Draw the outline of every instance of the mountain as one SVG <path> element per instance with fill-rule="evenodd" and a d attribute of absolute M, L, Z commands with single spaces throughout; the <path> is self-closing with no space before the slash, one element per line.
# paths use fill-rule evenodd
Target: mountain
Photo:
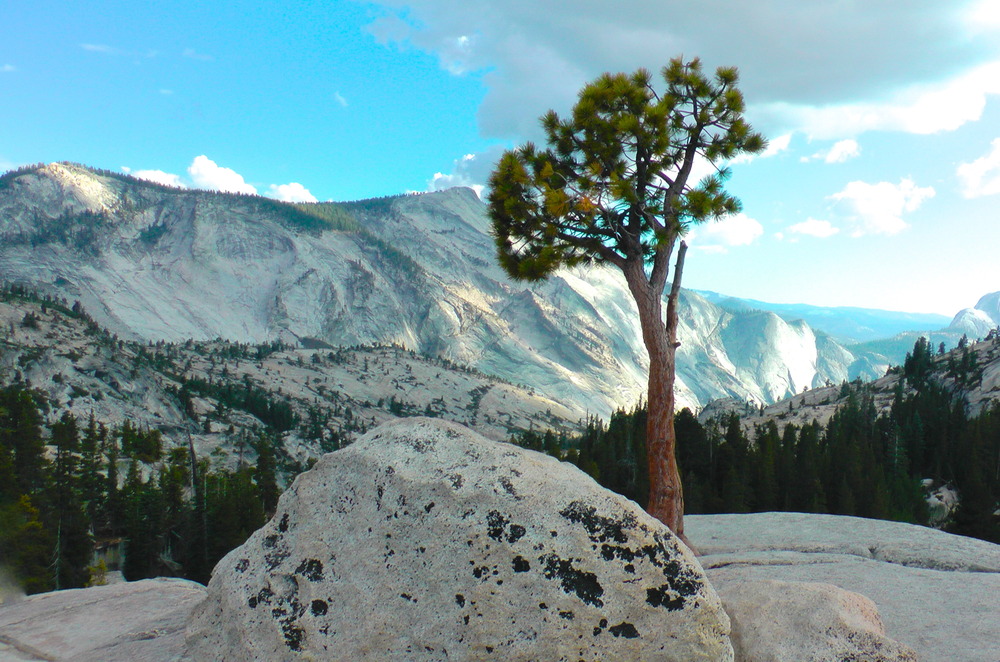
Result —
<path fill-rule="evenodd" d="M 829 335 L 841 343 L 850 344 L 887 338 L 905 332 L 938 329 L 947 325 L 950 319 L 943 315 L 924 313 L 911 313 L 852 307 L 823 307 L 804 304 L 778 304 L 733 297 L 709 291 L 698 291 L 699 295 L 729 311 L 764 310 L 776 313 L 787 321 L 803 320 L 813 328 Z"/>
<path fill-rule="evenodd" d="M 960 332 L 971 338 L 983 338 L 992 330 L 1000 327 L 1000 291 L 983 296 L 974 308 L 967 308 L 957 313 L 948 328 L 956 333 Z"/>
<path fill-rule="evenodd" d="M 913 377 L 907 378 L 905 367 L 894 367 L 881 377 L 868 383 L 831 385 L 812 389 L 762 407 L 751 406 L 744 401 L 733 399 L 721 399 L 711 403 L 700 412 L 699 417 L 703 422 L 718 418 L 731 412 L 739 414 L 745 428 L 749 430 L 772 420 L 782 427 L 789 422 L 801 427 L 815 421 L 824 426 L 837 410 L 860 391 L 870 397 L 877 412 L 888 414 L 897 396 L 897 388 L 902 395 L 911 396 L 916 392 Z M 1000 334 L 993 330 L 984 340 L 974 341 L 940 355 L 933 342 L 928 342 L 929 352 L 926 382 L 942 388 L 947 397 L 956 398 L 962 403 L 966 415 L 974 417 L 984 413 L 1000 399 Z"/>
<path fill-rule="evenodd" d="M 128 422 L 133 428 L 159 431 L 168 447 L 193 445 L 201 455 L 210 455 L 226 467 L 244 457 L 237 439 L 269 425 L 282 434 L 282 469 L 289 473 L 381 422 L 414 415 L 435 416 L 468 425 L 490 439 L 507 440 L 513 432 L 530 428 L 568 430 L 577 427 L 578 413 L 528 388 L 485 375 L 471 368 L 393 346 L 359 346 L 335 349 L 313 340 L 310 348 L 284 346 L 277 342 L 250 346 L 221 340 L 148 343 L 119 339 L 100 329 L 85 313 L 51 301 L 41 301 L 15 289 L 0 289 L 0 385 L 28 386 L 44 395 L 53 421 L 68 411 L 82 423 L 92 416 L 112 429 Z"/>
<path fill-rule="evenodd" d="M 0 179 L 0 280 L 25 284 L 45 294 L 80 302 L 97 323 L 124 339 L 176 342 L 219 338 L 242 343 L 282 342 L 299 346 L 318 340 L 333 346 L 398 345 L 530 387 L 577 412 L 607 415 L 613 408 L 632 406 L 644 393 L 647 362 L 633 303 L 620 273 L 601 268 L 567 270 L 540 284 L 513 283 L 496 264 L 485 206 L 469 188 L 342 204 L 289 205 L 265 198 L 172 188 L 73 164 L 55 163 L 13 171 Z M 767 404 L 811 386 L 883 374 L 890 361 L 878 352 L 855 352 L 800 320 L 790 322 L 770 311 L 725 309 L 688 290 L 682 296 L 677 394 L 680 405 L 696 407 L 723 396 Z"/>

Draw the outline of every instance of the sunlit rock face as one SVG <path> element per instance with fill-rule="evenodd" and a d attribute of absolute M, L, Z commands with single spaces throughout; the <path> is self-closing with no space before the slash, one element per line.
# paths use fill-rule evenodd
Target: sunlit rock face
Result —
<path fill-rule="evenodd" d="M 662 524 L 646 515 L 637 505 L 603 489 L 578 470 L 546 456 L 485 439 L 463 427 L 433 419 L 406 419 L 381 426 L 348 448 L 325 456 L 283 495 L 273 520 L 223 559 L 213 573 L 206 601 L 196 610 L 187 631 L 190 659 L 263 660 L 287 659 L 486 660 L 732 660 L 728 619 L 694 556 Z"/>
<path fill-rule="evenodd" d="M 693 515 L 685 517 L 686 534 L 702 554 L 700 561 L 732 617 L 734 648 L 751 641 L 761 660 L 855 659 L 878 660 L 890 652 L 902 660 L 911 660 L 911 649 L 919 660 L 961 660 L 965 662 L 996 662 L 1000 631 L 1000 545 L 905 523 L 831 515 L 792 513 L 757 513 L 753 514 Z M 828 657 L 780 657 L 797 646 L 825 646 L 828 651 L 851 643 L 846 634 L 855 629 L 854 644 L 871 647 L 870 653 Z M 817 587 L 815 583 L 830 584 L 873 601 L 886 636 L 902 646 L 884 640 L 865 601 Z M 794 637 L 767 639 L 766 633 L 799 621 Z M 779 623 L 766 617 L 771 610 L 785 614 Z M 822 604 L 825 617 L 807 611 Z M 773 597 L 765 597 L 770 584 Z"/>

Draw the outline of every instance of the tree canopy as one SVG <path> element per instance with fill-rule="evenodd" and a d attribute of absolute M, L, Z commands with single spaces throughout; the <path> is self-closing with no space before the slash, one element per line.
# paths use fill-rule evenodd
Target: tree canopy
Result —
<path fill-rule="evenodd" d="M 666 89 L 658 93 L 649 70 L 641 69 L 632 74 L 605 74 L 583 88 L 569 118 L 563 119 L 551 110 L 541 118 L 549 146 L 543 150 L 531 143 L 503 154 L 490 180 L 489 207 L 501 265 L 514 279 L 542 280 L 560 267 L 595 261 L 621 266 L 638 257 L 664 272 L 672 243 L 693 224 L 739 212 L 741 203 L 722 188 L 730 170 L 715 166 L 713 173 L 693 186 L 688 184 L 699 160 L 714 166 L 744 153 L 758 153 L 767 143 L 743 118 L 744 105 L 736 68 L 718 68 L 713 79 L 707 77 L 698 58 L 686 63 L 677 57 L 661 70 Z"/>

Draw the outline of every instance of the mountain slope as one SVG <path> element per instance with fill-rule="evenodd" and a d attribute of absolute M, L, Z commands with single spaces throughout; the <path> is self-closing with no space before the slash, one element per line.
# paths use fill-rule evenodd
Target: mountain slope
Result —
<path fill-rule="evenodd" d="M 125 338 L 176 341 L 221 338 L 253 344 L 277 339 L 294 345 L 315 337 L 332 345 L 395 344 L 464 364 L 530 387 L 576 409 L 606 415 L 613 407 L 633 405 L 645 391 L 646 358 L 631 297 L 620 275 L 607 269 L 565 270 L 544 283 L 528 286 L 510 281 L 496 264 L 484 204 L 468 189 L 345 204 L 287 205 L 263 198 L 174 189 L 70 164 L 52 164 L 7 174 L 0 181 L 0 277 L 81 303 L 99 323 Z M 728 311 L 685 291 L 679 333 L 678 402 L 693 407 L 723 396 L 765 403 L 822 383 L 882 373 L 889 362 L 880 356 L 859 357 L 800 322 L 787 322 L 772 312 Z"/>

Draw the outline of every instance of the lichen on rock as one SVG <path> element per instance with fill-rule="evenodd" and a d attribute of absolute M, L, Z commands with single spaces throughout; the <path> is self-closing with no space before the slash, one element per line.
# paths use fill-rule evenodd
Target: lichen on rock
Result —
<path fill-rule="evenodd" d="M 461 426 L 434 419 L 406 419 L 381 426 L 347 448 L 327 456 L 297 480 L 281 499 L 275 518 L 216 566 L 205 603 L 195 612 L 187 632 L 191 659 L 264 660 L 324 659 L 451 660 L 457 659 L 552 660 L 642 659 L 731 661 L 728 618 L 695 557 L 663 526 L 631 502 L 602 488 L 574 467 L 544 455 L 487 440 Z"/>

